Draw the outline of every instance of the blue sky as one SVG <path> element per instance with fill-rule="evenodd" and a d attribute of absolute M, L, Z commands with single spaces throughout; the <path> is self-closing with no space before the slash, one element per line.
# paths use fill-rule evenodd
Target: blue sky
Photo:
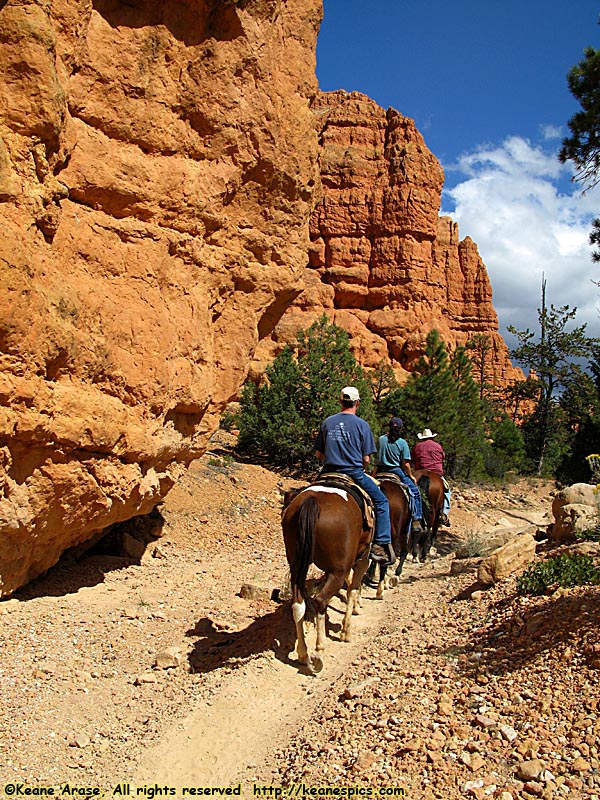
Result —
<path fill-rule="evenodd" d="M 391 107 L 414 119 L 427 144 L 444 167 L 446 177 L 441 210 L 457 220 L 461 237 L 470 236 L 477 244 L 490 276 L 500 333 L 513 345 L 505 327 L 510 323 L 520 329 L 536 327 L 543 272 L 547 283 L 547 300 L 557 306 L 567 304 L 578 309 L 576 324 L 587 323 L 587 334 L 600 336 L 600 289 L 591 282 L 600 280 L 600 266 L 591 262 L 588 240 L 592 217 L 600 215 L 600 187 L 583 195 L 580 185 L 570 183 L 571 167 L 559 164 L 557 154 L 563 137 L 568 134 L 567 121 L 580 108 L 567 87 L 567 71 L 583 58 L 585 46 L 600 48 L 600 0 L 506 0 L 502 2 L 419 0 L 373 0 L 368 4 L 354 0 L 324 0 L 324 18 L 317 46 L 317 74 L 321 90 L 362 91 L 385 108 Z"/>

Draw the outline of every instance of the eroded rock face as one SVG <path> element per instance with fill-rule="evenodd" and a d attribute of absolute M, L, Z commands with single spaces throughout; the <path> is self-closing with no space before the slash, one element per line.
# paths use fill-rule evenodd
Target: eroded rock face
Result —
<path fill-rule="evenodd" d="M 464 344 L 477 333 L 490 337 L 485 380 L 502 384 L 522 374 L 512 367 L 505 342 L 498 332 L 498 319 L 492 304 L 492 291 L 487 272 L 475 244 L 468 238 L 460 241 L 457 224 L 447 217 L 439 217 L 444 172 L 412 121 L 393 109 L 385 110 L 363 94 L 340 91 L 319 94 L 312 105 L 321 145 L 320 160 L 323 196 L 311 219 L 311 261 L 305 272 L 306 287 L 269 338 L 260 344 L 251 370 L 257 377 L 285 343 L 292 342 L 298 330 L 308 326 L 323 313 L 351 334 L 351 348 L 362 366 L 373 367 L 382 359 L 390 359 L 399 377 L 406 375 L 423 351 L 427 333 L 436 328 L 449 346 Z"/>
<path fill-rule="evenodd" d="M 56 0 L 10 0 L 0 3 L 0 379 L 0 597 L 54 565 L 62 551 L 115 522 L 150 511 L 171 486 L 181 467 L 203 452 L 225 404 L 237 394 L 260 335 L 266 336 L 300 289 L 309 241 L 308 224 L 317 184 L 315 120 L 308 104 L 316 89 L 314 55 L 322 0 Z"/>

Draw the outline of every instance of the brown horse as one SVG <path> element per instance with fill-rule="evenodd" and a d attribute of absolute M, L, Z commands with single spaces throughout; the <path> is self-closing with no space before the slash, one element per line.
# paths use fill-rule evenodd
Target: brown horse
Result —
<path fill-rule="evenodd" d="M 410 521 L 411 515 L 409 503 L 406 493 L 402 487 L 400 481 L 395 476 L 380 478 L 380 488 L 389 501 L 392 539 L 392 544 L 397 557 L 397 562 L 395 572 L 396 577 L 400 575 L 411 545 Z M 371 561 L 365 577 L 365 582 L 372 585 L 377 584 L 376 598 L 382 600 L 386 581 L 387 566 Z M 375 582 L 375 570 L 379 565 L 379 581 Z"/>
<path fill-rule="evenodd" d="M 363 514 L 356 500 L 345 489 L 322 486 L 310 486 L 292 496 L 286 495 L 282 520 L 283 537 L 290 571 L 292 591 L 292 611 L 297 633 L 297 651 L 300 663 L 308 666 L 313 673 L 322 669 L 322 660 L 318 653 L 324 649 L 326 634 L 326 613 L 330 600 L 347 584 L 346 609 L 340 637 L 341 641 L 350 641 L 351 615 L 357 612 L 359 588 L 368 563 L 370 532 L 363 527 Z M 317 630 L 316 653 L 309 656 L 304 629 L 306 603 L 309 599 L 306 581 L 308 570 L 312 563 L 325 573 L 325 581 L 313 600 L 317 615 Z"/>
<path fill-rule="evenodd" d="M 426 524 L 426 530 L 420 538 L 418 545 L 418 557 L 421 562 L 425 561 L 435 540 L 440 524 L 440 520 L 443 509 L 444 497 L 444 483 L 442 477 L 438 474 L 429 470 L 415 470 L 413 474 L 424 498 L 424 516 Z"/>
<path fill-rule="evenodd" d="M 409 502 L 406 493 L 401 487 L 399 479 L 393 475 L 387 478 L 382 475 L 379 480 L 381 489 L 389 500 L 393 547 L 397 557 L 395 572 L 396 578 L 401 575 L 404 563 L 410 551 L 415 560 L 422 562 L 426 560 L 440 524 L 440 516 L 443 506 L 444 485 L 441 476 L 427 470 L 412 472 L 424 498 L 424 531 L 416 534 L 410 525 L 411 515 Z M 376 563 L 371 561 L 365 576 L 365 582 L 371 585 L 377 584 L 376 598 L 382 600 L 386 583 L 387 566 L 379 565 L 379 581 L 375 580 Z"/>

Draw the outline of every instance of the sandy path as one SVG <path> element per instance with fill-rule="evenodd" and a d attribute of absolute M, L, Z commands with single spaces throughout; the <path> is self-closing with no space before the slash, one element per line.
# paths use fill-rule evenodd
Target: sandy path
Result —
<path fill-rule="evenodd" d="M 324 658 L 324 669 L 316 676 L 310 676 L 297 664 L 293 650 L 287 657 L 291 638 L 291 625 L 287 619 L 283 620 L 288 647 L 275 639 L 274 651 L 268 652 L 223 677 L 218 690 L 209 700 L 199 702 L 189 715 L 172 730 L 161 743 L 146 754 L 139 771 L 138 784 L 163 783 L 173 786 L 224 786 L 256 780 L 266 781 L 277 778 L 269 772 L 274 750 L 292 742 L 296 730 L 314 711 L 355 658 L 359 655 L 377 630 L 380 620 L 385 619 L 385 602 L 393 602 L 393 595 L 389 593 L 383 602 L 374 600 L 374 590 L 366 589 L 361 613 L 353 618 L 353 641 L 347 644 L 337 639 L 344 606 L 341 598 L 334 598 L 329 613 L 331 632 Z M 309 639 L 314 645 L 315 630 L 309 626 Z M 289 608 L 286 604 L 284 613 L 289 614 Z"/>

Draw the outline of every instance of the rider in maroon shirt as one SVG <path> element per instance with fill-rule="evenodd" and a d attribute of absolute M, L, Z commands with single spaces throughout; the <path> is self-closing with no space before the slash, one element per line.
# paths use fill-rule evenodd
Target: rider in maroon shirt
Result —
<path fill-rule="evenodd" d="M 412 449 L 413 463 L 415 469 L 426 469 L 436 473 L 442 476 L 445 453 L 441 445 L 432 438 L 420 440 Z M 428 432 L 427 428 L 424 432 Z"/>
<path fill-rule="evenodd" d="M 443 468 L 445 456 L 446 455 L 441 445 L 433 439 L 438 435 L 434 433 L 427 427 L 423 432 L 417 434 L 418 441 L 412 450 L 412 455 L 413 467 L 415 470 L 426 469 L 438 474 L 443 477 Z M 441 517 L 441 524 L 450 526 L 448 515 L 450 508 L 450 491 L 444 479 L 444 505 Z"/>

